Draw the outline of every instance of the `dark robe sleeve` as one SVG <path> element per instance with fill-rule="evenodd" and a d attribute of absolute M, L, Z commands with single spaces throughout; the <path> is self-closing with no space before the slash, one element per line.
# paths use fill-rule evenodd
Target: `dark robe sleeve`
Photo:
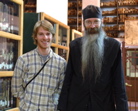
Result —
<path fill-rule="evenodd" d="M 68 98 L 69 90 L 72 78 L 72 69 L 73 71 L 72 66 L 72 61 L 71 52 L 72 54 L 71 50 L 71 46 L 70 45 L 70 50 L 69 55 L 67 67 L 65 75 L 65 77 L 63 85 L 59 99 L 58 105 L 57 109 L 61 111 L 66 111 L 67 106 L 67 102 Z"/>
<path fill-rule="evenodd" d="M 117 54 L 114 64 L 112 68 L 114 69 L 112 70 L 114 75 L 113 76 L 113 86 L 115 99 L 116 105 L 116 111 L 128 111 L 128 106 L 126 92 L 124 77 L 123 69 L 122 65 L 121 54 L 121 50 L 119 46 L 118 50 L 119 49 L 117 53 Z"/>

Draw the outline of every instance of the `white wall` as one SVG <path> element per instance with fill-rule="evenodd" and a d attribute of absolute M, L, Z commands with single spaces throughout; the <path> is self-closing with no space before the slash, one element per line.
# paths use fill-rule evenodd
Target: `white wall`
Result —
<path fill-rule="evenodd" d="M 100 0 L 82 0 L 82 9 L 86 7 L 88 5 L 95 5 L 100 7 Z"/>
<path fill-rule="evenodd" d="M 37 12 L 43 12 L 54 18 L 63 23 L 67 25 L 68 14 L 67 16 L 68 12 L 68 0 L 37 0 L 37 10 L 36 8 Z"/>

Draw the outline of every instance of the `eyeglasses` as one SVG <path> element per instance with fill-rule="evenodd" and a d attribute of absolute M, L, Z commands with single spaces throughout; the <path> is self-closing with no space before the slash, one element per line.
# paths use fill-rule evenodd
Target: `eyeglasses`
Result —
<path fill-rule="evenodd" d="M 98 20 L 92 21 L 88 20 L 84 22 L 87 24 L 85 25 L 93 25 L 91 24 L 96 25 L 98 25 L 102 22 Z"/>

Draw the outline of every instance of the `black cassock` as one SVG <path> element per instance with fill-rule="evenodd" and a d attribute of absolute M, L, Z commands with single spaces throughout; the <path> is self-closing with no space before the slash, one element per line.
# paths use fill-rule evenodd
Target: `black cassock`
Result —
<path fill-rule="evenodd" d="M 108 37 L 104 39 L 104 56 L 102 69 L 100 78 L 99 78 L 95 84 L 95 80 L 87 81 L 83 81 L 81 71 L 81 54 L 82 38 L 78 38 L 71 42 L 70 45 L 70 51 L 68 63 L 64 82 L 63 86 L 59 100 L 58 109 L 62 111 L 87 111 L 88 106 L 90 107 L 90 111 L 128 111 L 128 107 L 126 93 L 123 70 L 122 65 L 121 54 L 121 50 L 120 43 L 116 40 Z"/>

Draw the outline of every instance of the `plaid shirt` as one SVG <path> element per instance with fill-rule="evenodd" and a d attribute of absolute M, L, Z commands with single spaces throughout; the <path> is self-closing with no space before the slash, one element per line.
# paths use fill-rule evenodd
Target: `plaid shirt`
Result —
<path fill-rule="evenodd" d="M 56 111 L 57 102 L 55 100 L 55 95 L 59 95 L 61 90 L 64 78 L 66 66 L 66 60 L 61 57 L 52 51 L 52 48 L 45 62 L 43 60 L 36 49 L 33 50 L 19 57 L 16 63 L 14 71 L 14 74 L 12 78 L 12 93 L 15 97 L 19 97 L 20 99 L 20 110 L 23 111 Z M 23 88 L 28 82 L 40 69 L 46 61 L 48 62 L 43 69 L 35 79 L 26 87 L 25 92 Z"/>

